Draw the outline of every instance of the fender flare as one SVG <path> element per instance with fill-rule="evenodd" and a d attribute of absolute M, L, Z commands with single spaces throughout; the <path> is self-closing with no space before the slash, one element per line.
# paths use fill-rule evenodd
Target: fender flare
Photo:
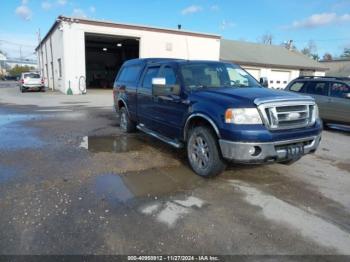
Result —
<path fill-rule="evenodd" d="M 119 102 L 122 102 L 124 105 L 126 109 L 128 116 L 129 114 L 129 112 L 127 104 L 124 99 L 119 97 L 117 101 L 118 105 L 117 103 L 118 110 L 119 112 Z"/>
<path fill-rule="evenodd" d="M 195 117 L 200 117 L 204 119 L 209 122 L 210 126 L 211 125 L 219 139 L 221 136 L 218 128 L 214 121 L 209 117 L 204 114 L 200 113 L 195 113 L 193 114 L 192 114 L 187 118 L 184 126 L 183 135 L 184 140 L 185 142 L 188 134 L 188 126 L 190 122 L 191 119 Z"/>

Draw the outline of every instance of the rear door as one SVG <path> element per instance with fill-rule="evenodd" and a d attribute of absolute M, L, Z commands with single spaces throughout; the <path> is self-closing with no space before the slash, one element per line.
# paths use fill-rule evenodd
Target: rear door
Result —
<path fill-rule="evenodd" d="M 335 120 L 337 122 L 341 122 L 350 123 L 350 99 L 345 96 L 350 93 L 350 88 L 347 84 L 340 82 L 332 82 L 330 88 L 329 104 L 328 109 L 330 117 L 329 119 L 331 120 Z"/>
<path fill-rule="evenodd" d="M 306 88 L 306 93 L 311 96 L 314 97 L 319 108 L 321 118 L 324 119 L 328 119 L 331 115 L 329 112 L 328 108 L 329 104 L 329 82 L 325 81 L 309 81 Z"/>
<path fill-rule="evenodd" d="M 183 98 L 183 94 L 181 92 L 178 96 L 173 94 L 165 96 L 154 96 L 153 99 L 154 101 L 155 119 L 158 123 L 157 124 L 161 133 L 170 138 L 177 138 L 181 136 L 182 125 L 184 116 L 187 110 L 188 106 Z M 166 86 L 173 86 L 177 85 L 180 86 L 180 81 L 178 75 L 176 66 L 171 64 L 162 66 L 159 76 L 166 79 Z"/>
<path fill-rule="evenodd" d="M 40 86 L 41 84 L 41 78 L 39 74 L 37 73 L 25 73 L 24 76 L 24 85 L 29 86 Z"/>
<path fill-rule="evenodd" d="M 144 71 L 141 82 L 137 90 L 137 112 L 140 123 L 145 125 L 148 128 L 155 131 L 159 131 L 158 121 L 156 121 L 157 116 L 155 112 L 153 99 L 152 92 L 152 79 L 158 77 L 160 69 L 160 65 L 149 65 Z"/>

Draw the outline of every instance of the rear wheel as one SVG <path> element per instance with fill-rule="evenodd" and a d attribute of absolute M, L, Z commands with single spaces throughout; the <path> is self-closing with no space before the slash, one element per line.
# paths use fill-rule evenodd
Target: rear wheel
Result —
<path fill-rule="evenodd" d="M 119 116 L 120 127 L 124 133 L 130 133 L 136 130 L 136 124 L 131 120 L 130 120 L 129 116 L 125 107 L 123 107 L 120 109 Z"/>
<path fill-rule="evenodd" d="M 212 177 L 217 175 L 224 171 L 226 165 L 220 154 L 219 147 L 217 142 L 217 138 L 211 129 L 205 126 L 199 126 L 194 128 L 190 134 L 187 144 L 187 149 L 188 159 L 191 166 L 194 171 L 199 175 L 203 177 Z"/>

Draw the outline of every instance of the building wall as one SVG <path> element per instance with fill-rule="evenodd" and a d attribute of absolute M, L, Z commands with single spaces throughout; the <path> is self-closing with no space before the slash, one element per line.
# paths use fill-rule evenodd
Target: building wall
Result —
<path fill-rule="evenodd" d="M 51 36 L 53 54 L 51 57 L 50 41 L 50 37 L 45 41 L 38 51 L 43 53 L 41 58 L 42 62 L 43 74 L 46 78 L 45 82 L 48 87 L 57 89 L 64 93 L 68 93 L 68 87 L 72 90 L 73 94 L 81 94 L 85 86 L 86 71 L 85 64 L 85 33 L 91 33 L 131 37 L 140 38 L 140 58 L 159 57 L 188 59 L 209 60 L 219 60 L 220 46 L 220 39 L 216 38 L 200 36 L 191 36 L 165 32 L 159 32 L 135 29 L 117 28 L 112 27 L 91 25 L 80 23 L 71 23 L 64 21 L 54 30 Z M 62 70 L 62 77 L 58 76 L 57 58 L 61 58 Z M 53 60 L 54 72 L 54 76 L 52 76 L 51 70 L 51 60 Z M 47 63 L 48 69 L 45 68 Z M 49 73 L 47 78 L 47 71 Z"/>
<path fill-rule="evenodd" d="M 293 69 L 278 68 L 264 67 L 260 67 L 245 65 L 240 65 L 259 81 L 260 77 L 266 77 L 268 80 L 269 84 L 269 88 L 282 89 L 284 89 L 289 83 L 291 81 L 300 76 L 302 72 L 301 70 Z M 308 71 L 308 75 L 319 76 L 324 76 L 326 72 L 322 71 L 317 71 L 311 70 L 313 71 Z"/>
<path fill-rule="evenodd" d="M 59 59 L 61 59 L 61 63 L 63 67 L 63 58 L 64 54 L 63 47 L 63 30 L 57 28 L 42 44 L 38 49 L 37 52 L 39 68 L 41 74 L 44 80 L 45 86 L 52 90 L 59 90 L 65 93 L 65 75 L 63 71 L 60 76 L 59 67 Z"/>

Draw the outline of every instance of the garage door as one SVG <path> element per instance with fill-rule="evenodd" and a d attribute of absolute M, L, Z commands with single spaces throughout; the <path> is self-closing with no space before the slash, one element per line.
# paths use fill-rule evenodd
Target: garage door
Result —
<path fill-rule="evenodd" d="M 245 68 L 246 71 L 250 74 L 258 81 L 259 81 L 260 77 L 260 69 Z"/>
<path fill-rule="evenodd" d="M 272 88 L 279 89 L 283 89 L 286 87 L 290 80 L 291 75 L 291 71 L 273 70 L 271 72 L 271 76 L 268 78 L 269 82 L 269 87 Z"/>

